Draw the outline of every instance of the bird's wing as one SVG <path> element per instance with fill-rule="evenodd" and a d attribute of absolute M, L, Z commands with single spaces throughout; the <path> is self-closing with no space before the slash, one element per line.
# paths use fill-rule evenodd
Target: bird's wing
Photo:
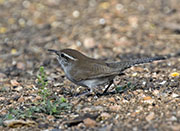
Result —
<path fill-rule="evenodd" d="M 71 74 L 76 82 L 77 81 L 78 81 L 90 79 L 95 79 L 103 77 L 106 77 L 114 75 L 118 75 L 120 73 L 114 70 L 114 69 L 109 67 L 106 65 L 99 64 L 93 63 L 89 63 L 88 62 L 89 66 L 85 65 L 87 66 L 84 65 L 84 67 L 82 64 L 81 68 L 80 66 L 78 70 L 73 70 L 72 69 Z"/>

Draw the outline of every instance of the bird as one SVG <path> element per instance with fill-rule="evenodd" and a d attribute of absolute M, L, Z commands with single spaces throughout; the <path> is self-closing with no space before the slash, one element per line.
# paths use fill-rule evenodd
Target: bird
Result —
<path fill-rule="evenodd" d="M 103 92 L 104 95 L 108 90 L 109 88 L 113 83 L 113 80 L 116 76 L 124 74 L 123 71 L 133 66 L 146 63 L 150 63 L 154 61 L 164 60 L 173 56 L 175 56 L 180 55 L 180 53 L 179 53 L 175 55 L 155 56 L 156 57 L 139 58 L 135 59 L 122 61 L 108 62 L 101 60 L 89 57 L 80 52 L 76 50 L 67 48 L 68 49 L 56 50 L 52 49 L 48 49 L 49 52 L 53 52 L 57 55 L 57 59 L 59 63 L 62 70 L 64 71 L 65 75 L 69 80 L 77 85 L 89 88 L 91 93 L 92 91 L 93 93 L 93 89 L 99 86 L 108 84 L 108 85 Z"/>

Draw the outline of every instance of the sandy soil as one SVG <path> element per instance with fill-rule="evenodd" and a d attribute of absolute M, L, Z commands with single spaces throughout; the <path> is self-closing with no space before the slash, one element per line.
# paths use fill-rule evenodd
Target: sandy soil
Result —
<path fill-rule="evenodd" d="M 177 0 L 158 0 L 154 1 L 150 0 L 145 1 L 133 0 L 87 0 L 89 1 L 81 0 L 30 0 L 0 0 L 0 101 L 0 130 L 49 130 L 53 131 L 68 130 L 108 130 L 131 130 L 135 131 L 146 130 L 152 131 L 161 130 L 171 130 L 176 131 L 180 130 L 180 57 L 173 58 L 163 61 L 155 62 L 134 67 L 125 71 L 125 75 L 116 77 L 114 82 L 116 86 L 112 86 L 109 92 L 114 92 L 117 88 L 125 87 L 124 91 L 114 93 L 110 93 L 99 97 L 95 96 L 83 97 L 76 97 L 74 95 L 87 91 L 87 89 L 75 85 L 66 79 L 54 55 L 50 54 L 46 49 L 57 49 L 72 48 L 80 51 L 89 56 L 110 61 L 117 60 L 123 60 L 161 55 L 172 54 L 180 51 L 180 2 Z M 46 79 L 48 83 L 46 87 L 52 92 L 48 98 L 53 101 L 52 97 L 65 98 L 70 108 L 63 110 L 58 114 L 49 114 L 42 111 L 36 111 L 29 115 L 24 115 L 24 111 L 33 107 L 39 107 L 42 97 L 38 92 L 37 76 L 40 66 L 43 66 L 47 77 Z M 11 125 L 6 124 L 8 119 L 25 120 Z M 102 92 L 104 88 L 100 86 L 97 91 Z M 11 107 L 15 112 L 10 111 Z M 27 120 L 31 121 L 28 124 Z"/>

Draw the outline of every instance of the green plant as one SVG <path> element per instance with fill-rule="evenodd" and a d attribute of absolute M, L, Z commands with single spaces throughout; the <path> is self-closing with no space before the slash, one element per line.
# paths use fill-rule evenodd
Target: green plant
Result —
<path fill-rule="evenodd" d="M 63 97 L 62 96 L 59 100 L 59 98 L 54 100 L 50 100 L 50 99 L 46 101 L 46 103 L 42 106 L 41 110 L 42 108 L 42 112 L 43 112 L 50 115 L 58 115 L 59 114 L 63 111 L 70 109 L 70 107 L 69 103 L 67 103 L 66 99 Z"/>
<path fill-rule="evenodd" d="M 38 83 L 39 88 L 40 86 L 39 93 L 42 97 L 45 102 L 47 98 L 50 94 L 49 90 L 47 88 L 48 83 L 46 74 L 44 70 L 44 68 L 42 65 L 39 70 L 39 74 L 37 75 Z"/>
<path fill-rule="evenodd" d="M 134 85 L 130 82 L 126 83 L 128 84 L 122 86 L 122 85 L 117 86 L 115 89 L 117 93 L 120 93 L 126 91 L 130 89 L 133 89 L 137 86 L 135 85 Z"/>
<path fill-rule="evenodd" d="M 40 103 L 41 107 L 39 109 L 41 112 L 52 115 L 54 114 L 58 114 L 65 110 L 70 108 L 69 104 L 68 104 L 66 99 L 64 97 L 58 98 L 59 97 L 55 96 L 56 99 L 55 100 L 48 96 L 53 96 L 50 94 L 52 94 L 50 90 L 47 88 L 48 84 L 47 77 L 43 66 L 41 66 L 39 70 L 39 74 L 37 75 L 39 88 L 39 94 L 40 94 L 42 98 L 42 102 L 41 100 Z"/>
<path fill-rule="evenodd" d="M 28 106 L 23 108 L 11 108 L 9 109 L 7 114 L 2 116 L 0 116 L 0 124 L 1 126 L 4 120 L 14 119 L 37 118 L 39 114 L 40 113 L 44 113 L 50 115 L 55 115 L 55 117 L 59 117 L 60 113 L 68 110 L 72 108 L 71 107 L 70 105 L 64 97 L 59 98 L 59 97 L 53 94 L 48 88 L 48 83 L 47 78 L 44 67 L 42 65 L 39 70 L 39 74 L 37 76 L 38 82 L 37 82 L 39 89 L 39 94 L 42 98 L 41 100 L 36 103 L 28 103 Z"/>

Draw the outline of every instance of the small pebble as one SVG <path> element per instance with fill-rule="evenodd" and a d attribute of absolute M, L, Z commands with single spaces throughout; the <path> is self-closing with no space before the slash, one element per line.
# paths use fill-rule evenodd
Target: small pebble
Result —
<path fill-rule="evenodd" d="M 108 113 L 105 112 L 101 113 L 101 116 L 103 120 L 106 119 L 110 118 L 112 116 Z"/>
<path fill-rule="evenodd" d="M 108 2 L 103 2 L 100 4 L 100 8 L 104 9 L 108 9 L 110 5 L 110 3 Z"/>
<path fill-rule="evenodd" d="M 0 73 L 0 78 L 5 78 L 7 76 L 3 73 Z"/>
<path fill-rule="evenodd" d="M 11 85 L 14 86 L 19 86 L 20 84 L 20 83 L 16 81 L 18 80 L 10 80 Z"/>
<path fill-rule="evenodd" d="M 0 101 L 3 101 L 7 98 L 4 97 L 0 97 Z"/>
<path fill-rule="evenodd" d="M 165 81 L 162 81 L 162 82 L 158 84 L 163 85 L 167 82 Z"/>
<path fill-rule="evenodd" d="M 96 121 L 89 118 L 84 119 L 83 121 L 87 128 L 88 127 L 94 127 L 96 125 Z"/>
<path fill-rule="evenodd" d="M 173 94 L 171 95 L 173 98 L 177 98 L 179 95 L 175 93 L 171 93 Z"/>
<path fill-rule="evenodd" d="M 116 10 L 120 11 L 121 10 L 122 10 L 124 6 L 122 4 L 118 3 L 117 5 L 116 3 Z"/>
<path fill-rule="evenodd" d="M 25 64 L 22 62 L 18 62 L 16 66 L 17 66 L 18 69 L 25 70 Z"/>
<path fill-rule="evenodd" d="M 24 27 L 26 23 L 26 21 L 22 18 L 21 17 L 18 21 L 19 25 L 22 27 Z"/>
<path fill-rule="evenodd" d="M 94 39 L 90 37 L 86 38 L 85 38 L 83 43 L 84 43 L 85 48 L 94 48 L 96 45 Z"/>
<path fill-rule="evenodd" d="M 16 54 L 17 50 L 16 49 L 12 49 L 11 52 L 11 54 Z"/>
<path fill-rule="evenodd" d="M 146 81 L 143 81 L 142 84 L 145 85 L 146 85 Z"/>
<path fill-rule="evenodd" d="M 122 108 L 121 107 L 120 105 L 113 105 L 108 108 L 112 111 L 118 111 Z"/>
<path fill-rule="evenodd" d="M 74 16 L 72 17 L 78 18 L 80 16 L 80 12 L 78 10 L 74 10 L 76 11 L 73 11 L 72 15 Z"/>
<path fill-rule="evenodd" d="M 26 0 L 25 1 L 24 0 L 22 4 L 25 8 L 29 8 L 31 3 L 27 0 Z"/>
<path fill-rule="evenodd" d="M 7 30 L 7 28 L 5 27 L 0 27 L 0 34 L 2 34 L 6 32 Z"/>
<path fill-rule="evenodd" d="M 177 121 L 177 118 L 174 116 L 173 116 L 168 120 L 173 121 Z"/>
<path fill-rule="evenodd" d="M 158 96 L 159 94 L 159 90 L 155 90 L 151 93 L 153 93 L 153 95 Z"/>
<path fill-rule="evenodd" d="M 128 19 L 128 21 L 131 27 L 136 28 L 138 25 L 138 18 L 135 16 L 130 16 Z"/>
<path fill-rule="evenodd" d="M 65 85 L 62 83 L 54 83 L 54 85 L 55 87 Z"/>
<path fill-rule="evenodd" d="M 131 75 L 134 77 L 135 77 L 139 74 L 136 72 L 135 72 Z"/>
<path fill-rule="evenodd" d="M 18 92 L 22 90 L 24 88 L 22 86 L 18 86 L 18 87 L 13 88 L 13 90 L 18 91 Z"/>
<path fill-rule="evenodd" d="M 175 131 L 180 131 L 180 124 L 176 125 L 171 126 L 172 130 Z"/>
<path fill-rule="evenodd" d="M 143 102 L 150 104 L 154 103 L 155 100 L 153 99 L 149 96 L 143 98 L 144 101 Z"/>
<path fill-rule="evenodd" d="M 114 97 L 110 97 L 109 99 L 108 97 L 108 101 L 114 103 L 116 103 L 116 101 Z"/>
<path fill-rule="evenodd" d="M 25 101 L 24 97 L 22 96 L 18 99 L 18 103 L 19 101 L 20 103 Z"/>
<path fill-rule="evenodd" d="M 107 21 L 103 18 L 101 18 L 100 20 L 99 18 L 99 23 L 100 25 L 104 25 L 106 22 Z"/>
<path fill-rule="evenodd" d="M 146 116 L 146 120 L 150 122 L 150 121 L 154 119 L 155 115 L 155 113 L 154 112 L 150 112 L 148 116 Z"/>

